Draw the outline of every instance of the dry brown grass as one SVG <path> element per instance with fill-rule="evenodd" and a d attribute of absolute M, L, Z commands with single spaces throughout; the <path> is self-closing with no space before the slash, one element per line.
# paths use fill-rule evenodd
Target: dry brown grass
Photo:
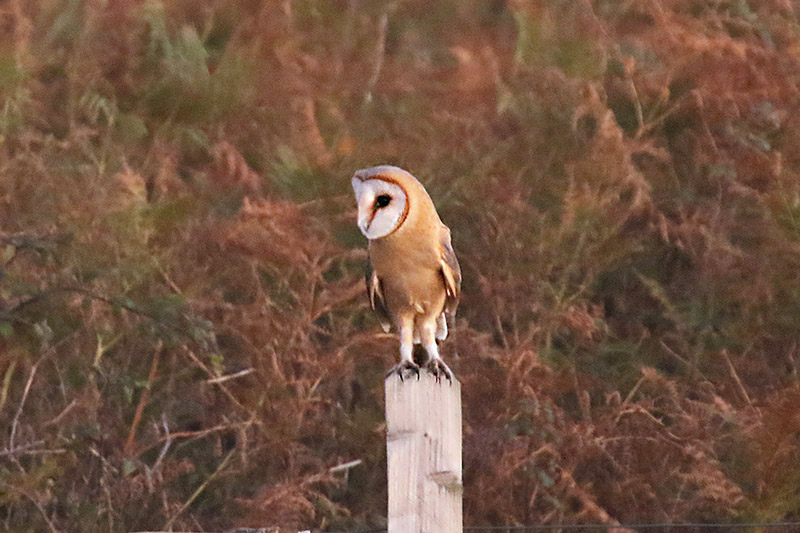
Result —
<path fill-rule="evenodd" d="M 0 521 L 6 530 L 113 531 L 164 528 L 210 530 L 240 525 L 343 529 L 385 524 L 385 465 L 381 377 L 396 353 L 396 340 L 380 332 L 363 295 L 364 243 L 355 226 L 348 178 L 355 169 L 382 162 L 403 165 L 424 180 L 452 231 L 466 281 L 457 326 L 442 349 L 464 388 L 466 524 L 800 520 L 799 387 L 800 280 L 799 33 L 797 7 L 784 1 L 539 2 L 535 1 L 276 2 L 226 1 L 58 1 L 9 2 L 0 9 L 0 437 Z M 343 471 L 329 468 L 358 459 L 363 462 Z"/>

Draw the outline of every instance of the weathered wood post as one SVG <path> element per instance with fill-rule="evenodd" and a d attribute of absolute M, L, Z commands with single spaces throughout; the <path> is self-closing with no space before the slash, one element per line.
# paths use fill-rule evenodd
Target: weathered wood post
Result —
<path fill-rule="evenodd" d="M 439 384 L 430 373 L 422 370 L 419 377 L 409 376 L 403 382 L 395 373 L 385 379 L 388 476 L 388 533 L 461 533 L 463 525 L 462 511 L 462 429 L 460 384 L 456 379 L 451 383 L 444 378 Z"/>

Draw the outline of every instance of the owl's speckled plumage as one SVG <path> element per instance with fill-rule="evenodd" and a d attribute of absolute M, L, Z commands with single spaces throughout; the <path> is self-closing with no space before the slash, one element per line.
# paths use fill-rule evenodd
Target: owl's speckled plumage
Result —
<path fill-rule="evenodd" d="M 401 361 L 394 369 L 402 378 L 404 369 L 419 370 L 412 358 L 413 343 L 423 344 L 429 357 L 425 366 L 438 377 L 443 375 L 451 380 L 452 374 L 440 357 L 436 340 L 444 340 L 447 335 L 447 319 L 454 317 L 460 294 L 461 275 L 459 266 L 451 244 L 450 231 L 441 221 L 431 199 L 420 182 L 407 171 L 391 166 L 379 166 L 357 171 L 352 180 L 358 206 L 358 226 L 369 241 L 368 249 L 370 263 L 367 270 L 367 287 L 372 307 L 379 315 L 386 331 L 392 324 L 399 330 L 401 345 Z"/>

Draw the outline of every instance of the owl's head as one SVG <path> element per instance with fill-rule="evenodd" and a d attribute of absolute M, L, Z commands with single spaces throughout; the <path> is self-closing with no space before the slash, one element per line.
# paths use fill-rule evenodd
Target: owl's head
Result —
<path fill-rule="evenodd" d="M 378 166 L 357 171 L 351 180 L 358 208 L 358 227 L 367 238 L 372 240 L 382 238 L 391 234 L 405 222 L 412 202 L 410 196 L 419 194 L 416 189 L 422 187 L 416 179 L 409 173 L 399 168 L 391 166 Z"/>

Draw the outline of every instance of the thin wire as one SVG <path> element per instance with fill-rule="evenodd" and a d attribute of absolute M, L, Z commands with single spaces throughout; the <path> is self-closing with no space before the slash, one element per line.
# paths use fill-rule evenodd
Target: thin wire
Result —
<path fill-rule="evenodd" d="M 723 528 L 730 529 L 763 527 L 761 528 L 784 527 L 800 527 L 800 522 L 760 522 L 738 523 L 703 523 L 679 522 L 675 523 L 622 523 L 617 525 L 611 524 L 551 524 L 507 526 L 465 526 L 463 531 L 527 531 L 560 529 L 571 530 L 602 529 L 622 529 L 626 528 L 637 529 L 668 528 Z"/>
<path fill-rule="evenodd" d="M 516 532 L 525 531 L 570 530 L 597 530 L 601 529 L 608 530 L 629 528 L 634 529 L 677 528 L 702 528 L 717 529 L 721 528 L 732 529 L 755 528 L 772 528 L 785 527 L 800 528 L 800 521 L 788 522 L 757 522 L 725 523 L 721 522 L 711 523 L 693 522 L 638 523 L 604 524 L 600 523 L 586 524 L 550 524 L 528 525 L 486 526 L 464 526 L 463 531 L 512 531 Z M 332 532 L 328 533 L 387 533 L 386 527 L 376 529 L 367 529 Z"/>
<path fill-rule="evenodd" d="M 385 528 L 380 528 L 376 529 L 371 529 L 349 530 L 345 531 L 345 530 L 326 532 L 324 533 L 387 533 L 388 530 Z"/>

